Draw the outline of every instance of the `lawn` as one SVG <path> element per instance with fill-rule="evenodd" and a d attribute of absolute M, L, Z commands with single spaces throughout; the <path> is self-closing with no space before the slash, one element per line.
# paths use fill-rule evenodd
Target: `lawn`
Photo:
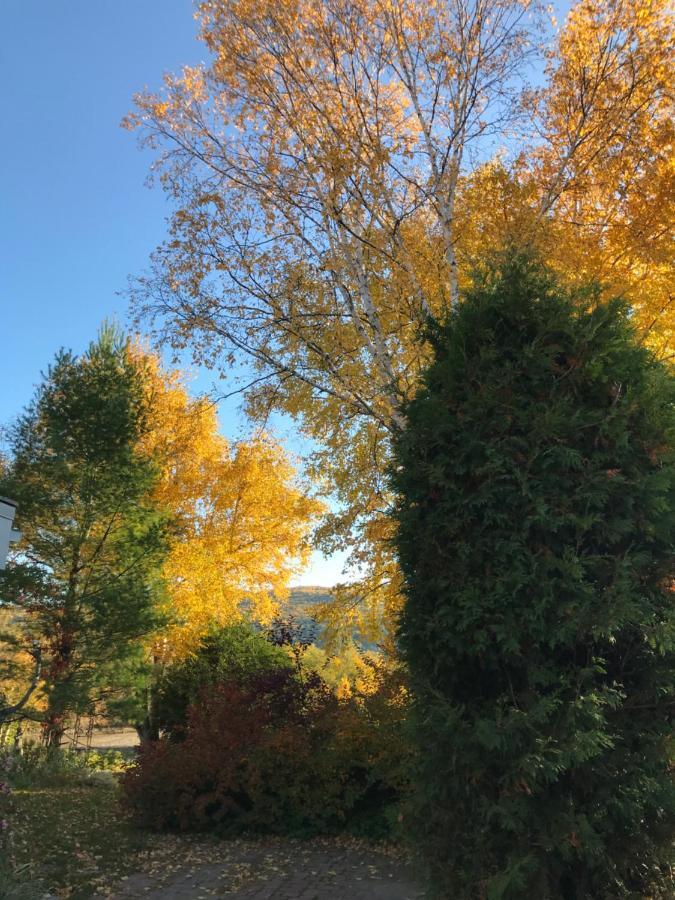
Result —
<path fill-rule="evenodd" d="M 114 775 L 100 772 L 101 776 L 86 782 L 54 786 L 17 789 L 13 792 L 12 845 L 15 860 L 25 884 L 21 897 L 39 897 L 47 893 L 70 898 L 90 898 L 98 892 L 104 893 L 109 885 L 137 868 L 152 837 L 134 828 L 119 809 Z"/>
<path fill-rule="evenodd" d="M 0 900 L 40 900 L 46 896 L 84 900 L 107 897 L 184 897 L 180 887 L 189 878 L 195 897 L 234 896 L 246 898 L 256 893 L 262 884 L 277 884 L 280 898 L 294 897 L 313 886 L 322 897 L 383 897 L 396 899 L 421 896 L 412 885 L 398 849 L 351 838 L 319 838 L 304 841 L 278 837 L 233 838 L 225 841 L 206 834 L 182 835 L 142 831 L 133 827 L 119 807 L 114 774 L 100 772 L 88 780 L 14 789 L 12 796 L 12 848 L 22 883 L 11 891 L 0 882 Z"/>

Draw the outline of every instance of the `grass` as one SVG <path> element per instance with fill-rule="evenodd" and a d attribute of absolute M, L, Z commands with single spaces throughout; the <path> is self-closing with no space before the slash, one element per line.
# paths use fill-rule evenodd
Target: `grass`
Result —
<path fill-rule="evenodd" d="M 38 898 L 49 892 L 59 897 L 81 900 L 106 891 L 109 885 L 138 867 L 138 859 L 146 847 L 148 836 L 131 825 L 118 806 L 115 776 L 110 775 L 85 782 L 15 789 L 13 796 L 11 851 L 18 874 L 19 887 L 4 897 Z M 0 887 L 0 898 L 4 898 Z"/>
<path fill-rule="evenodd" d="M 0 809 L 11 821 L 11 861 L 15 876 L 3 863 L 3 855 L 0 848 L 0 900 L 40 900 L 47 895 L 78 900 L 109 896 L 120 882 L 133 873 L 143 873 L 149 885 L 164 878 L 218 862 L 222 864 L 221 887 L 230 891 L 255 876 L 247 859 L 251 842 L 235 840 L 224 842 L 211 835 L 181 835 L 149 832 L 135 827 L 120 807 L 116 772 L 88 769 L 63 755 L 47 762 L 39 758 L 29 763 L 25 770 L 14 773 L 9 808 Z M 278 861 L 275 857 L 272 875 Z"/>
<path fill-rule="evenodd" d="M 140 873 L 144 884 L 159 892 L 174 876 L 193 877 L 195 872 L 217 868 L 218 873 L 210 875 L 212 886 L 194 897 L 231 895 L 259 881 L 291 875 L 303 861 L 303 855 L 329 847 L 332 854 L 370 852 L 372 844 L 351 838 L 304 841 L 265 837 L 237 838 L 223 841 L 212 835 L 183 835 L 145 832 L 135 828 L 120 810 L 114 775 L 106 781 L 97 779 L 83 784 L 74 783 L 16 789 L 12 796 L 12 851 L 19 878 L 14 887 L 7 887 L 0 864 L 0 900 L 40 900 L 48 894 L 71 900 L 87 900 L 112 894 L 116 885 L 133 873 Z"/>

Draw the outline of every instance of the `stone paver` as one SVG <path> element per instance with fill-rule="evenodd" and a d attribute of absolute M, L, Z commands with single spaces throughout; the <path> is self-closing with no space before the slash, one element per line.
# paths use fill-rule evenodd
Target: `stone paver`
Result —
<path fill-rule="evenodd" d="M 418 900 L 425 895 L 415 883 L 408 866 L 399 860 L 362 844 L 327 840 L 297 841 L 281 839 L 261 842 L 240 840 L 211 845 L 213 862 L 178 860 L 129 877 L 104 896 L 125 900 L 144 897 L 165 900 L 199 900 L 212 897 L 230 897 L 239 900 Z"/>

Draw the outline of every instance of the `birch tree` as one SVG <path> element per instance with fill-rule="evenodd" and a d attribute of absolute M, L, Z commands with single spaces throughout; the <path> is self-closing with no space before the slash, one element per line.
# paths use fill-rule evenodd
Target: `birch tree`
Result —
<path fill-rule="evenodd" d="M 250 380 L 232 388 L 243 391 L 248 412 L 263 421 L 273 409 L 289 413 L 318 445 L 309 470 L 333 489 L 336 502 L 317 537 L 324 550 L 349 547 L 366 580 L 345 601 L 340 616 L 367 616 L 373 626 L 398 603 L 398 573 L 386 548 L 390 527 L 383 515 L 389 501 L 381 478 L 389 457 L 389 439 L 403 425 L 399 408 L 414 390 L 427 353 L 418 336 L 428 317 L 442 317 L 457 301 L 475 258 L 510 240 L 539 244 L 566 270 L 577 275 L 586 237 L 599 263 L 594 274 L 606 275 L 618 253 L 632 274 L 625 285 L 663 276 L 663 238 L 658 237 L 659 256 L 607 250 L 607 233 L 637 236 L 635 208 L 650 172 L 659 172 L 659 197 L 668 189 L 665 73 L 671 44 L 664 0 L 580 0 L 554 42 L 546 30 L 546 11 L 529 0 L 330 0 L 318 4 L 292 0 L 207 0 L 196 7 L 209 62 L 168 77 L 160 94 L 142 94 L 127 121 L 159 154 L 154 170 L 174 203 L 168 240 L 155 252 L 150 270 L 132 289 L 135 311 L 157 338 L 227 376 L 243 358 L 252 372 Z M 499 162 L 509 185 L 496 209 L 490 206 L 496 184 L 484 175 Z M 574 254 L 560 247 L 561 236 L 573 235 Z M 651 308 L 662 322 L 660 287 Z M 545 77 L 537 87 L 528 82 L 537 68 Z M 370 599 L 359 611 L 353 602 L 357 593 Z M 480 183 L 491 187 L 482 203 Z"/>

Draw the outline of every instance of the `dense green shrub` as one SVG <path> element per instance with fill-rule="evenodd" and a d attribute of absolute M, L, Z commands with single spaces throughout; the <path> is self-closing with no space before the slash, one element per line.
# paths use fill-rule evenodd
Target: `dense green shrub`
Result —
<path fill-rule="evenodd" d="M 410 669 L 416 739 L 422 749 L 411 834 L 426 862 L 435 897 L 532 900 L 673 896 L 664 883 L 675 827 L 675 794 L 666 747 L 674 709 L 673 496 L 673 378 L 633 337 L 629 313 L 620 303 L 599 304 L 594 288 L 572 296 L 534 262 L 512 256 L 486 277 L 431 336 L 435 357 L 406 412 L 407 428 L 397 441 L 393 479 L 398 495 L 398 548 L 406 585 L 406 602 L 400 625 L 400 644 Z"/>
<path fill-rule="evenodd" d="M 180 742 L 166 738 L 142 745 L 137 763 L 122 776 L 125 800 L 138 822 L 149 827 L 188 830 L 282 832 L 296 834 L 331 833 L 345 828 L 382 838 L 396 818 L 396 805 L 406 783 L 405 750 L 402 742 L 404 703 L 398 684 L 383 677 L 379 693 L 340 700 L 315 672 L 303 676 L 284 666 L 245 679 L 211 686 L 189 710 L 187 727 Z"/>
<path fill-rule="evenodd" d="M 204 690 L 214 685 L 232 681 L 243 683 L 252 676 L 276 668 L 291 667 L 291 661 L 288 655 L 282 648 L 269 641 L 265 634 L 246 622 L 240 622 L 215 630 L 204 638 L 197 650 L 186 659 L 169 667 L 159 686 L 157 705 L 157 716 L 160 727 L 173 732 L 186 724 L 188 707 L 198 699 Z"/>

